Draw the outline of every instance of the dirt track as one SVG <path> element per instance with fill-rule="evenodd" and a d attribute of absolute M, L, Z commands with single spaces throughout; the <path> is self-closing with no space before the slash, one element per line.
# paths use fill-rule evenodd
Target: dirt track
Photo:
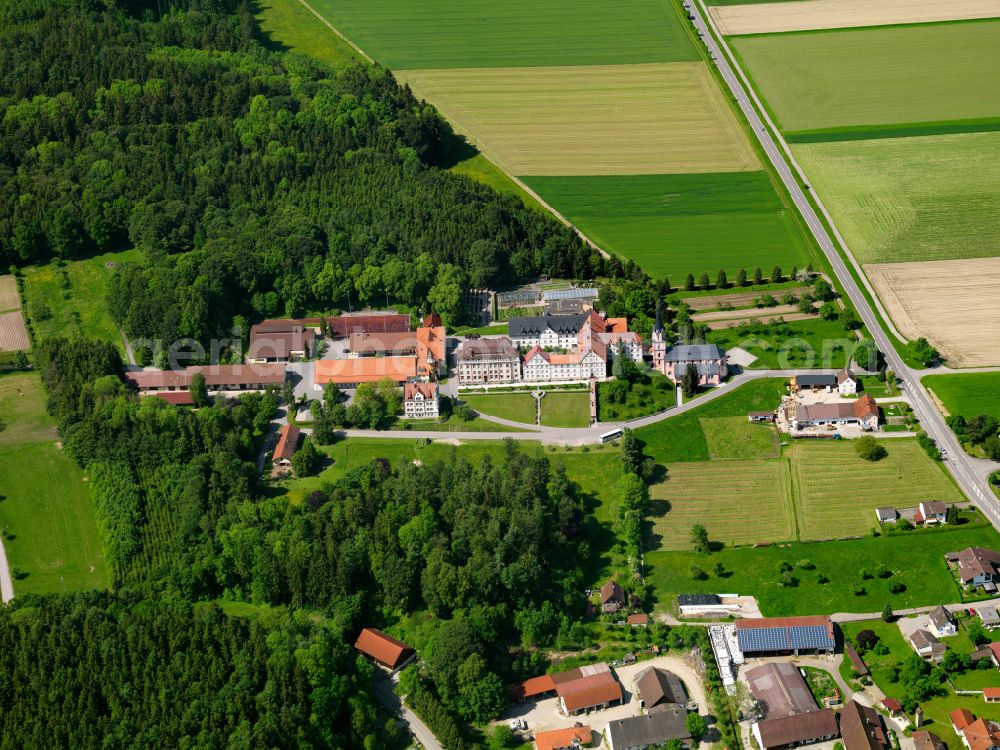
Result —
<path fill-rule="evenodd" d="M 723 35 L 752 34 L 883 25 L 1000 17 L 1000 0 L 904 0 L 804 0 L 800 2 L 780 2 L 711 7 L 710 11 Z"/>
<path fill-rule="evenodd" d="M 889 313 L 902 333 L 909 338 L 924 336 L 941 352 L 951 367 L 970 367 L 1000 365 L 1000 350 L 995 345 L 1000 327 L 1000 297 L 996 294 L 1000 285 L 1000 257 L 976 259 L 865 265 L 865 269 Z"/>

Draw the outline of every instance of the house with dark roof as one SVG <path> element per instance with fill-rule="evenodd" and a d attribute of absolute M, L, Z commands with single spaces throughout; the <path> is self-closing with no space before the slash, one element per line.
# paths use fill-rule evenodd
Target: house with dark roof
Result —
<path fill-rule="evenodd" d="M 814 392 L 824 390 L 831 393 L 838 385 L 838 378 L 835 374 L 809 373 L 795 376 L 796 384 L 800 389 L 808 389 Z"/>
<path fill-rule="evenodd" d="M 887 730 L 881 716 L 874 708 L 863 705 L 852 699 L 843 708 L 840 715 L 840 732 L 846 750 L 888 750 L 891 746 Z"/>
<path fill-rule="evenodd" d="M 364 628 L 359 635 L 354 645 L 355 649 L 387 669 L 395 671 L 400 668 L 413 657 L 415 653 L 413 649 L 403 642 L 375 628 Z"/>
<path fill-rule="evenodd" d="M 866 676 L 870 674 L 870 671 L 866 664 L 853 645 L 849 642 L 845 642 L 844 647 L 844 653 L 850 661 L 855 673 L 859 676 Z"/>
<path fill-rule="evenodd" d="M 570 348 L 576 345 L 577 336 L 583 326 L 590 318 L 591 312 L 571 315 L 548 315 L 532 317 L 513 317 L 508 320 L 508 333 L 515 346 L 526 348 L 538 347 L 545 348 Z"/>
<path fill-rule="evenodd" d="M 282 362 L 301 360 L 313 355 L 315 347 L 315 332 L 296 319 L 285 321 L 269 321 L 251 326 L 249 338 L 249 347 L 247 353 L 247 361 L 251 363 Z"/>
<path fill-rule="evenodd" d="M 648 667 L 637 674 L 634 681 L 635 690 L 639 697 L 640 704 L 649 713 L 674 705 L 683 707 L 687 705 L 688 697 L 681 681 L 674 673 L 657 667 Z"/>
<path fill-rule="evenodd" d="M 676 382 L 681 380 L 689 365 L 693 365 L 697 371 L 700 386 L 719 386 L 728 376 L 728 358 L 724 350 L 714 344 L 679 344 L 668 348 L 661 342 L 662 346 L 657 346 L 654 330 L 653 355 L 653 367 Z"/>
<path fill-rule="evenodd" d="M 648 747 L 663 745 L 672 740 L 679 740 L 683 742 L 690 740 L 691 736 L 686 724 L 687 711 L 682 707 L 671 705 L 652 713 L 615 720 L 608 723 L 604 732 L 609 750 L 643 750 Z"/>
<path fill-rule="evenodd" d="M 621 687 L 606 663 L 598 663 L 551 675 L 559 701 L 559 709 L 566 715 L 574 715 L 596 709 L 601 709 L 620 703 L 623 698 Z"/>
<path fill-rule="evenodd" d="M 947 649 L 946 645 L 940 642 L 935 635 L 924 629 L 919 629 L 910 634 L 909 641 L 916 652 L 923 657 L 937 663 L 942 660 Z"/>
<path fill-rule="evenodd" d="M 880 524 L 889 523 L 895 523 L 898 518 L 898 513 L 895 507 L 885 506 L 881 507 L 877 507 L 875 511 L 877 520 Z"/>
<path fill-rule="evenodd" d="M 1000 613 L 995 605 L 985 605 L 977 607 L 976 612 L 982 623 L 983 627 L 989 630 L 1000 628 Z"/>
<path fill-rule="evenodd" d="M 743 654 L 750 656 L 810 653 L 833 653 L 836 647 L 836 636 L 834 623 L 829 616 L 745 619 L 737 620 L 735 626 L 739 647 Z"/>
<path fill-rule="evenodd" d="M 765 719 L 752 725 L 751 731 L 761 750 L 781 750 L 833 739 L 839 735 L 836 713 L 831 709 L 827 708 L 782 717 Z"/>
<path fill-rule="evenodd" d="M 964 585 L 969 588 L 982 588 L 986 591 L 996 591 L 996 585 L 1000 578 L 1000 552 L 990 549 L 978 547 L 969 547 L 961 551 L 947 554 L 946 559 L 955 564 L 959 578 Z"/>
<path fill-rule="evenodd" d="M 885 697 L 880 702 L 883 707 L 893 718 L 904 714 L 903 707 L 901 703 L 898 699 L 890 697 Z"/>
<path fill-rule="evenodd" d="M 610 580 L 600 588 L 600 598 L 603 612 L 608 613 L 616 612 L 625 606 L 626 602 L 624 591 L 616 581 Z"/>
<path fill-rule="evenodd" d="M 957 634 L 957 625 L 950 612 L 943 606 L 939 605 L 927 615 L 935 634 L 939 637 L 945 637 Z"/>
<path fill-rule="evenodd" d="M 785 662 L 770 662 L 746 671 L 745 678 L 750 690 L 761 709 L 765 718 L 774 719 L 811 712 L 817 709 L 816 701 L 799 670 L 795 665 Z"/>
<path fill-rule="evenodd" d="M 918 523 L 922 523 L 926 525 L 936 525 L 946 523 L 947 511 L 947 506 L 944 502 L 936 501 L 928 501 L 919 503 L 916 519 Z"/>

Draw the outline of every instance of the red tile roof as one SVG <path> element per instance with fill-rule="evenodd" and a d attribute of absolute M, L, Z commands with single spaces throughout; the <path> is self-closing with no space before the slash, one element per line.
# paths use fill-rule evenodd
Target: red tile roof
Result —
<path fill-rule="evenodd" d="M 592 741 L 592 731 L 590 726 L 582 726 L 535 733 L 535 750 L 560 750 L 574 746 L 572 741 L 577 740 L 580 744 L 589 746 Z"/>
<path fill-rule="evenodd" d="M 361 632 L 354 646 L 358 650 L 388 668 L 393 669 L 406 660 L 413 651 L 410 646 L 375 628 L 365 628 Z"/>
<path fill-rule="evenodd" d="M 551 675 L 557 693 L 564 703 L 567 711 L 571 712 L 622 700 L 622 689 L 606 663 L 599 663 Z"/>
<path fill-rule="evenodd" d="M 855 416 L 860 419 L 864 420 L 873 416 L 878 417 L 879 410 L 876 402 L 868 393 L 864 394 L 855 401 L 853 406 Z"/>
<path fill-rule="evenodd" d="M 182 370 L 144 370 L 125 372 L 125 378 L 141 390 L 165 390 L 169 388 L 188 388 L 194 373 L 201 373 L 204 377 L 206 384 L 209 388 L 233 385 L 279 385 L 285 381 L 285 365 L 281 363 L 266 363 L 264 364 L 251 364 L 190 366 Z"/>
<path fill-rule="evenodd" d="M 961 730 L 973 723 L 975 719 L 974 715 L 966 708 L 959 708 L 951 712 L 949 716 L 952 723 L 957 730 Z"/>
<path fill-rule="evenodd" d="M 983 695 L 984 699 L 1000 699 L 1000 687 L 987 687 L 983 689 Z"/>
<path fill-rule="evenodd" d="M 149 394 L 154 397 L 175 405 L 193 405 L 193 399 L 190 391 L 168 391 Z"/>
<path fill-rule="evenodd" d="M 291 460 L 296 449 L 300 433 L 300 429 L 296 425 L 287 424 L 282 427 L 276 447 L 273 456 L 273 460 Z"/>
<path fill-rule="evenodd" d="M 980 718 L 964 728 L 964 738 L 970 750 L 989 750 L 995 747 L 1000 747 L 1000 726 L 990 721 Z"/>
<path fill-rule="evenodd" d="M 545 674 L 524 681 L 513 686 L 510 691 L 514 700 L 522 700 L 534 697 L 555 691 L 556 687 L 551 675 Z"/>
<path fill-rule="evenodd" d="M 649 621 L 649 616 L 646 614 L 634 614 L 628 616 L 627 621 L 628 625 L 647 625 Z"/>
<path fill-rule="evenodd" d="M 414 399 L 418 393 L 422 395 L 425 400 L 432 400 L 436 398 L 438 386 L 433 382 L 409 381 L 404 384 L 404 400 L 409 401 Z"/>
<path fill-rule="evenodd" d="M 318 360 L 315 364 L 314 372 L 315 384 L 322 385 L 331 382 L 338 384 L 360 383 L 364 382 L 373 383 L 386 378 L 401 383 L 417 376 L 416 359 L 412 355 L 401 357 L 365 357 L 346 359 Z"/>
<path fill-rule="evenodd" d="M 736 630 L 747 629 L 816 626 L 826 626 L 832 628 L 832 619 L 828 616 L 800 616 L 794 617 L 756 618 L 740 619 L 735 622 Z"/>
<path fill-rule="evenodd" d="M 902 710 L 901 702 L 894 698 L 888 697 L 881 700 L 881 704 L 888 710 L 891 712 L 897 712 Z"/>

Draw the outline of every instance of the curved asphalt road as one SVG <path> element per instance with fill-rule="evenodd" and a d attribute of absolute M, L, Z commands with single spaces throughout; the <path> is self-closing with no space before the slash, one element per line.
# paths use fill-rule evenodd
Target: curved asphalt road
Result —
<path fill-rule="evenodd" d="M 715 37 L 708 28 L 703 0 L 689 0 L 688 9 L 719 71 L 809 228 L 828 259 L 845 292 L 854 305 L 880 350 L 884 353 L 888 368 L 896 373 L 908 395 L 916 415 L 928 435 L 949 454 L 946 465 L 961 488 L 992 523 L 1000 530 L 1000 504 L 986 481 L 992 463 L 977 461 L 967 456 L 920 384 L 924 371 L 916 371 L 906 365 L 895 349 L 822 223 L 801 188 L 770 130 L 766 128 L 736 72 L 734 58 L 723 53 Z"/>

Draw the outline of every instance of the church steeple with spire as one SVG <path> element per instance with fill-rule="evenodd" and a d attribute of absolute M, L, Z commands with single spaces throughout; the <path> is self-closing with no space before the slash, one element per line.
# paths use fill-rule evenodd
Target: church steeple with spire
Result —
<path fill-rule="evenodd" d="M 652 330 L 651 345 L 652 364 L 654 369 L 664 373 L 664 364 L 667 347 L 664 325 L 663 324 L 663 303 L 662 299 L 657 299 L 655 322 Z"/>

